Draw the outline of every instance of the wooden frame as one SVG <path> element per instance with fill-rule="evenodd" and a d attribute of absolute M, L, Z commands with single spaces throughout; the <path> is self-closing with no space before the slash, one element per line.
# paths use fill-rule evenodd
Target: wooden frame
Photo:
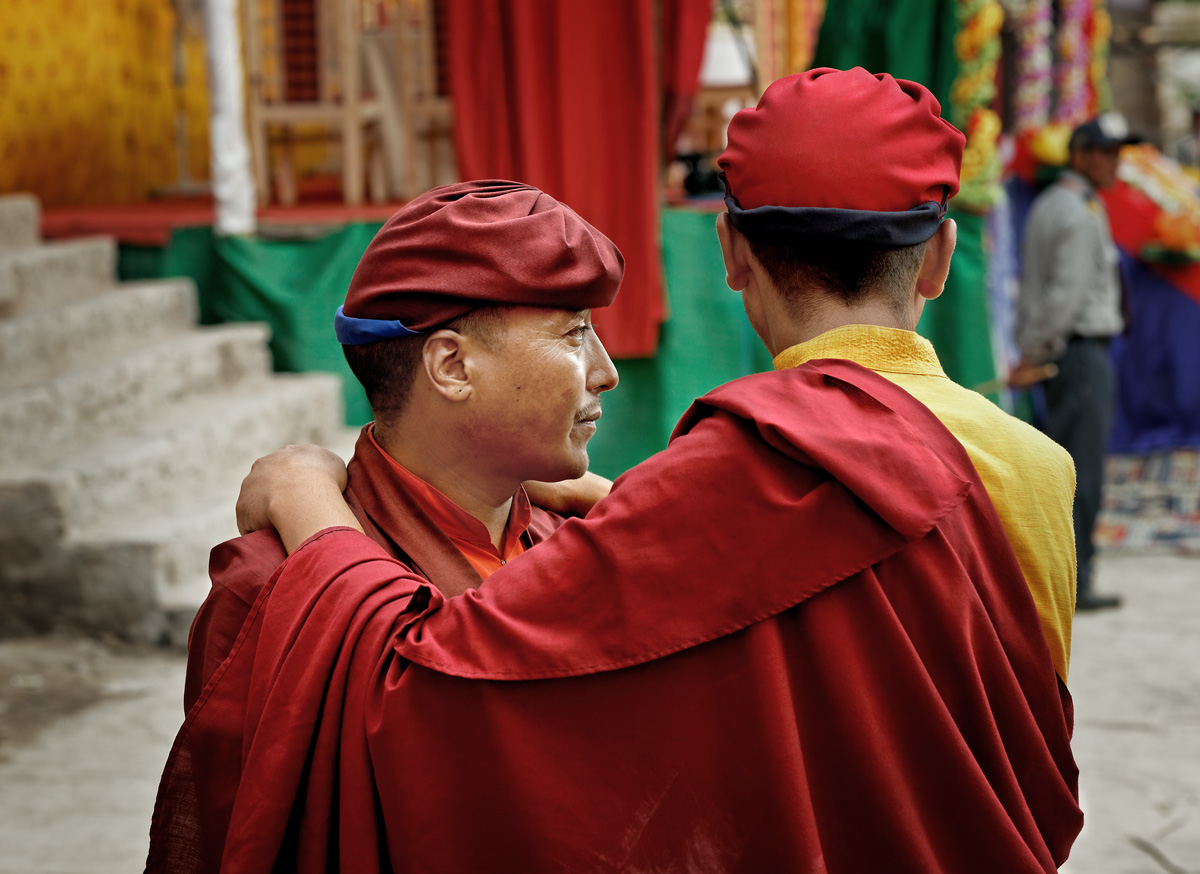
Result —
<path fill-rule="evenodd" d="M 343 199 L 349 206 L 362 204 L 369 163 L 372 200 L 379 202 L 387 198 L 379 129 L 384 109 L 379 98 L 364 94 L 362 33 L 358 0 L 316 0 L 318 56 L 318 99 L 314 101 L 287 101 L 282 68 L 283 20 L 280 0 L 242 0 L 244 37 L 246 46 L 248 88 L 247 112 L 256 183 L 260 202 L 269 202 L 273 177 L 281 205 L 293 205 L 298 201 L 292 147 L 297 138 L 296 127 L 306 127 L 326 131 L 318 136 L 331 137 L 340 143 Z M 272 168 L 271 144 L 279 143 L 279 155 Z M 263 33 L 274 34 L 274 45 L 263 46 Z"/>

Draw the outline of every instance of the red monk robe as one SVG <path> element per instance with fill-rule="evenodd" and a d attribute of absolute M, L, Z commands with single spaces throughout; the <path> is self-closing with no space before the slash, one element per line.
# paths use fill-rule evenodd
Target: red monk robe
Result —
<path fill-rule="evenodd" d="M 369 435 L 367 425 L 361 432 L 347 470 L 346 499 L 367 535 L 392 557 L 400 560 L 449 598 L 481 584 L 480 575 L 426 512 L 421 502 L 394 473 L 392 465 Z M 184 709 L 190 712 L 216 673 L 224 666 L 236 644 L 247 652 L 240 658 L 252 660 L 258 630 L 245 622 L 272 576 L 287 555 L 275 531 L 266 529 L 222 543 L 213 549 L 210 561 L 211 591 L 190 628 Z M 198 797 L 196 843 L 201 852 L 199 870 L 216 870 L 231 808 L 242 775 L 229 764 L 238 762 L 245 716 L 248 674 L 234 672 L 207 692 L 204 720 L 189 720 L 180 736 L 187 735 L 193 793 Z M 559 515 L 531 506 L 531 521 L 521 538 L 527 547 L 546 539 L 563 521 Z"/>
<path fill-rule="evenodd" d="M 286 562 L 250 616 L 245 638 L 204 693 L 212 701 L 229 681 L 248 687 L 241 765 L 222 871 L 630 871 L 1027 872 L 1056 870 L 1081 827 L 1067 692 L 1058 683 L 1031 597 L 989 500 L 963 448 L 928 410 L 895 385 L 849 362 L 822 361 L 734 381 L 699 400 L 680 423 L 668 449 L 619 479 L 610 498 L 465 596 L 448 601 L 356 532 L 332 528 L 311 539 Z M 156 808 L 148 870 L 212 870 L 186 864 L 197 839 L 189 770 L 194 732 L 226 717 L 201 698 L 175 744 Z"/>

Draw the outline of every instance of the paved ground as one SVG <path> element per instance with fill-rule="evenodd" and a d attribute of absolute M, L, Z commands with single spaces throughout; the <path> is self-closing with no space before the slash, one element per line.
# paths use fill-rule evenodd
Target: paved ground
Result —
<path fill-rule="evenodd" d="M 1076 618 L 1070 683 L 1076 707 L 1076 728 L 1073 745 L 1081 771 L 1081 795 L 1088 822 L 1064 870 L 1076 874 L 1200 874 L 1200 556 L 1127 556 L 1107 558 L 1100 564 L 1099 589 L 1123 593 L 1127 602 L 1121 610 L 1082 615 Z"/>
<path fill-rule="evenodd" d="M 0 642 L 0 874 L 125 874 L 142 870 L 149 822 L 160 769 L 180 720 L 183 658 L 177 654 L 115 647 L 93 642 L 57 639 Z M 1082 771 L 1082 794 L 1088 822 L 1064 871 L 1074 874 L 1200 874 L 1200 579 L 1200 558 L 1173 556 L 1107 556 L 1101 564 L 1101 587 L 1126 595 L 1125 608 L 1077 618 L 1071 680 L 1077 711 L 1075 749 Z"/>

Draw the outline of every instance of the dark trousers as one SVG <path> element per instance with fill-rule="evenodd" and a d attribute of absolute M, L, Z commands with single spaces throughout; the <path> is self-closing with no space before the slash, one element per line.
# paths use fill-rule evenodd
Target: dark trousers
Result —
<path fill-rule="evenodd" d="M 1077 594 L 1091 593 L 1094 552 L 1093 534 L 1102 499 L 1105 459 L 1115 408 L 1115 380 L 1106 339 L 1076 337 L 1071 339 L 1063 356 L 1057 363 L 1059 370 L 1058 375 L 1043 384 L 1045 404 L 1045 433 L 1068 451 L 1076 467 L 1077 484 L 1074 506 L 1074 523 L 1078 570 Z"/>

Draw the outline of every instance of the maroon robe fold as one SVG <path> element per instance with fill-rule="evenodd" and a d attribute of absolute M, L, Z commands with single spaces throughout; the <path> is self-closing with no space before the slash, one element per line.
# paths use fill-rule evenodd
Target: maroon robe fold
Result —
<path fill-rule="evenodd" d="M 246 667 L 254 666 L 261 625 L 272 609 L 266 599 L 276 571 L 287 555 L 274 529 L 265 529 L 217 545 L 210 555 L 211 590 L 190 628 L 184 702 L 188 717 L 176 741 L 164 776 L 163 789 L 171 776 L 175 798 L 187 800 L 156 816 L 156 834 L 173 836 L 160 846 L 158 861 L 152 845 L 150 869 L 168 871 L 217 871 L 232 803 L 240 787 L 243 732 L 246 725 L 250 674 Z M 393 558 L 399 560 L 447 597 L 480 585 L 479 574 L 427 514 L 419 500 L 411 494 L 369 436 L 367 425 L 361 432 L 347 470 L 346 499 L 367 535 Z M 523 537 L 527 547 L 545 540 L 563 521 L 560 516 L 532 506 L 531 521 Z"/>
<path fill-rule="evenodd" d="M 1031 597 L 993 508 L 963 448 L 928 410 L 893 384 L 851 363 L 826 361 L 734 381 L 695 403 L 665 450 L 618 480 L 611 497 L 471 592 L 449 601 L 356 532 L 333 528 L 311 539 L 283 565 L 264 609 L 247 623 L 258 658 L 231 657 L 225 673 L 249 677 L 242 771 L 224 851 L 224 870 L 487 871 L 642 871 L 1015 872 L 1056 870 L 1081 827 L 1068 713 Z M 167 845 L 174 806 L 170 762 L 157 808 L 151 854 Z"/>

